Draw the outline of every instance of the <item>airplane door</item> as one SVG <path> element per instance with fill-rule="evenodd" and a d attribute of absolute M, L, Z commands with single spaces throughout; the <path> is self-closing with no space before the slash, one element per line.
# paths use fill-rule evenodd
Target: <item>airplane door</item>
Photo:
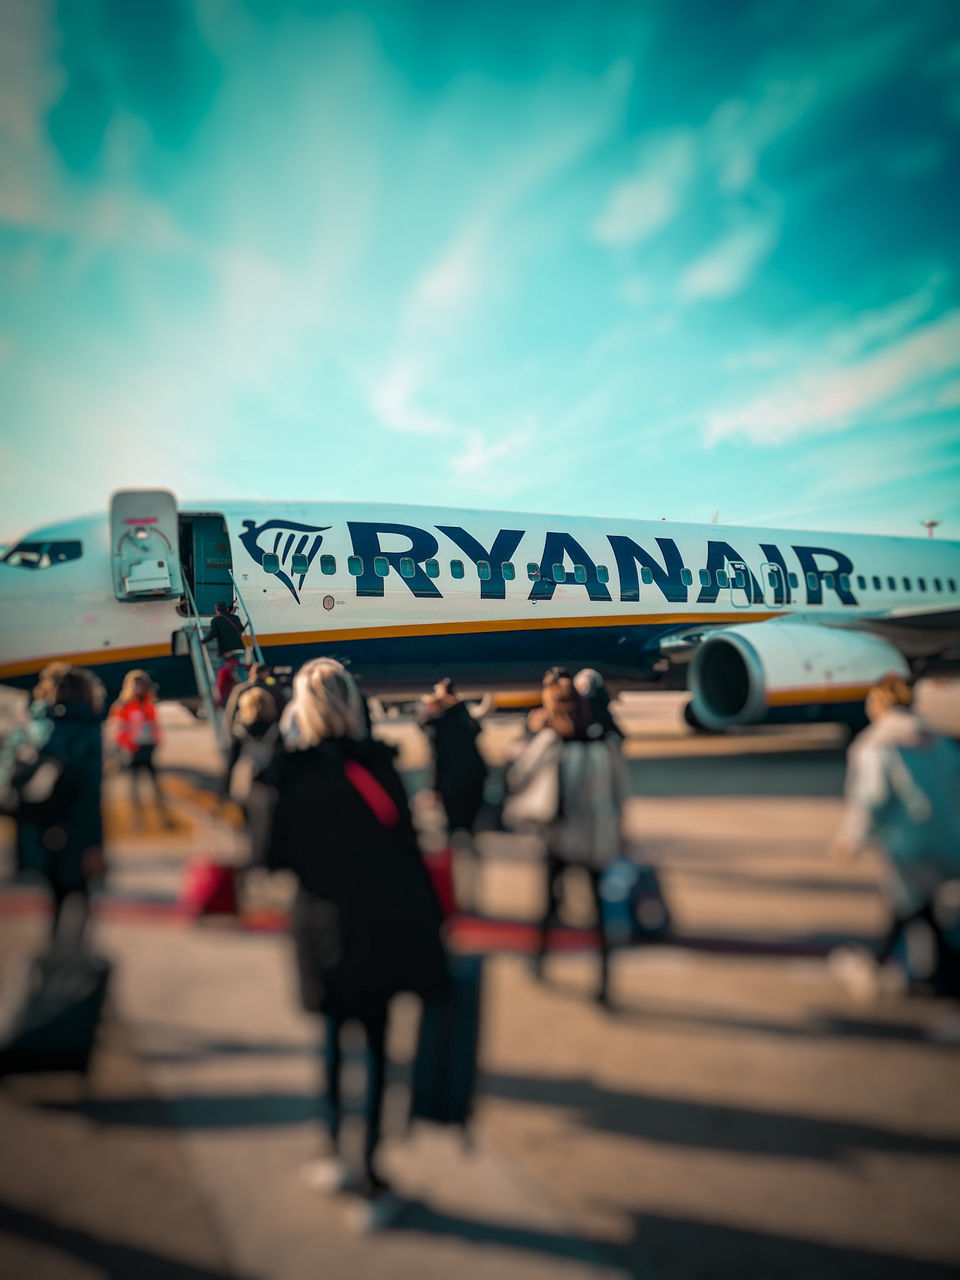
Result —
<path fill-rule="evenodd" d="M 135 601 L 153 597 L 166 597 L 179 594 L 181 585 L 177 506 L 175 496 L 167 490 L 118 490 L 111 495 L 110 516 L 112 565 L 116 599 L 123 601 Z"/>
<path fill-rule="evenodd" d="M 760 567 L 760 579 L 764 603 L 771 607 L 780 607 L 787 599 L 787 585 L 782 567 L 774 562 L 764 562 Z"/>
<path fill-rule="evenodd" d="M 229 538 L 223 517 L 215 514 L 185 515 L 181 520 L 181 539 L 185 552 L 184 565 L 194 593 L 198 614 L 203 617 L 213 616 L 217 602 L 223 600 L 229 604 L 233 601 L 234 591 L 231 575 L 232 561 Z"/>
<path fill-rule="evenodd" d="M 751 589 L 751 577 L 750 570 L 743 561 L 729 561 L 728 564 L 730 597 L 732 605 L 736 608 L 747 608 L 753 603 Z"/>

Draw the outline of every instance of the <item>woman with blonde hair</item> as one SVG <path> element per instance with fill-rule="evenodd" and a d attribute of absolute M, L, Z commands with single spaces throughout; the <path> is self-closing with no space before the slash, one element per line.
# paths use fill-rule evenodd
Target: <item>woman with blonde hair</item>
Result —
<path fill-rule="evenodd" d="M 373 1203 L 388 1189 L 376 1162 L 386 1064 L 387 1013 L 390 997 L 403 990 L 428 996 L 445 988 L 447 967 L 440 939 L 440 911 L 421 858 L 403 785 L 394 767 L 392 749 L 368 736 L 362 698 L 351 676 L 335 660 L 319 658 L 305 664 L 294 678 L 293 697 L 280 722 L 286 746 L 252 788 L 248 807 L 254 861 L 268 868 L 291 870 L 300 882 L 291 921 L 302 1004 L 307 1011 L 321 1014 L 325 1021 L 323 1115 L 327 1137 L 322 1158 L 309 1164 L 303 1174 L 316 1188 L 339 1189 L 346 1185 L 347 1169 L 339 1157 L 340 1105 L 340 1037 L 344 1023 L 353 1020 L 364 1026 L 367 1048 L 366 1136 L 361 1191 Z"/>
<path fill-rule="evenodd" d="M 898 674 L 889 674 L 870 690 L 865 701 L 870 726 L 854 740 L 848 754 L 845 815 L 834 848 L 850 858 L 869 845 L 875 845 L 884 857 L 892 920 L 874 955 L 853 949 L 839 953 L 834 962 L 839 976 L 859 995 L 867 996 L 876 990 L 880 966 L 888 959 L 907 926 L 915 920 L 925 920 L 933 930 L 937 948 L 937 983 L 956 987 L 957 959 L 940 930 L 934 909 L 934 895 L 943 882 L 960 874 L 960 753 L 954 743 L 934 731 L 914 709 L 912 687 Z"/>
<path fill-rule="evenodd" d="M 136 825 L 143 826 L 143 811 L 138 780 L 139 774 L 146 774 L 150 780 L 156 805 L 165 826 L 173 826 L 157 777 L 153 758 L 155 750 L 162 738 L 156 712 L 156 703 L 153 684 L 148 673 L 141 669 L 133 669 L 126 674 L 117 700 L 110 709 L 110 721 L 123 766 L 129 770 L 131 799 Z"/>

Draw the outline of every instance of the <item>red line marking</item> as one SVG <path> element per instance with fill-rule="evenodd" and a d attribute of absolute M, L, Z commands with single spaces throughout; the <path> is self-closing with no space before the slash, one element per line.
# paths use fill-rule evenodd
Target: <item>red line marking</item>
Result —
<path fill-rule="evenodd" d="M 125 525 L 133 525 L 137 526 L 151 524 L 155 524 L 159 522 L 159 517 L 147 517 L 145 518 L 129 518 L 125 520 Z"/>

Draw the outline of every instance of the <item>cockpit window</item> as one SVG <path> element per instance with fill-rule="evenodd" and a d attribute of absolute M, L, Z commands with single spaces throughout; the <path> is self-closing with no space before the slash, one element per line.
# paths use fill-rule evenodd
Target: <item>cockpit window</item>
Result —
<path fill-rule="evenodd" d="M 8 551 L 1 562 L 13 567 L 20 567 L 33 570 L 49 568 L 68 561 L 79 559 L 82 554 L 82 544 L 80 540 L 68 540 L 42 541 L 38 540 L 21 542 Z"/>

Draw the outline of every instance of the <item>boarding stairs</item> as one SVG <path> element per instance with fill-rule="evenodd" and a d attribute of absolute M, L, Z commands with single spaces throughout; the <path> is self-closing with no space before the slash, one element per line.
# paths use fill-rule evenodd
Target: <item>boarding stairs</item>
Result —
<path fill-rule="evenodd" d="M 194 673 L 197 690 L 221 751 L 226 754 L 230 746 L 223 721 L 222 709 L 218 707 L 216 693 L 216 675 L 211 657 L 203 640 L 211 620 L 200 618 L 194 596 L 184 574 L 183 581 L 183 592 L 187 610 L 182 628 Z M 241 613 L 244 646 L 257 662 L 264 662 L 263 654 L 249 612 L 233 573 L 230 571 L 234 594 Z"/>

